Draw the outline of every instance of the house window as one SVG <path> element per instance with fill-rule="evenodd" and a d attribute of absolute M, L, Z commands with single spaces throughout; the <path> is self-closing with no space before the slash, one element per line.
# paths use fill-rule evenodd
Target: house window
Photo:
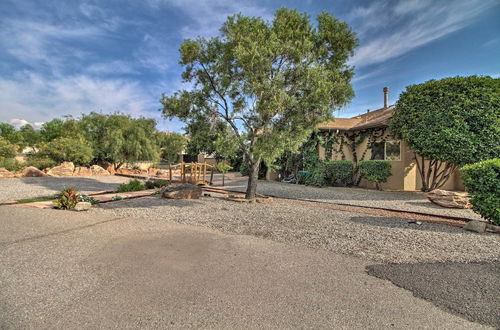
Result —
<path fill-rule="evenodd" d="M 380 160 L 397 161 L 401 160 L 400 141 L 387 141 L 385 142 L 378 142 L 372 143 L 371 148 L 371 160 Z"/>

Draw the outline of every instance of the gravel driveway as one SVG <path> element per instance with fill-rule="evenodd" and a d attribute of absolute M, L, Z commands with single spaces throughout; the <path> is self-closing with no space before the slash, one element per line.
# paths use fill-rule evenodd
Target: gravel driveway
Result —
<path fill-rule="evenodd" d="M 233 202 L 211 197 L 204 197 L 199 200 L 168 200 L 156 197 L 106 204 L 93 210 L 98 217 L 100 213 L 107 216 L 127 217 L 162 220 L 184 224 L 208 227 L 225 232 L 263 237 L 279 242 L 285 242 L 297 245 L 323 249 L 370 259 L 374 261 L 402 263 L 409 262 L 424 262 L 457 261 L 464 262 L 499 259 L 500 236 L 495 234 L 476 234 L 454 227 L 424 222 L 420 225 L 410 224 L 407 220 L 332 210 L 318 204 L 277 200 L 266 204 L 253 204 Z"/>
<path fill-rule="evenodd" d="M 79 190 L 87 193 L 96 191 L 115 190 L 119 184 L 128 182 L 130 178 L 115 176 L 102 176 L 98 177 L 42 177 L 18 178 L 0 179 L 0 201 L 9 201 L 27 198 L 46 196 L 52 195 L 60 191 L 65 187 L 74 186 Z"/>
<path fill-rule="evenodd" d="M 410 211 L 419 212 L 436 215 L 445 215 L 469 218 L 470 219 L 481 219 L 481 217 L 469 209 L 457 209 L 445 208 L 434 204 L 427 200 L 426 195 L 420 192 L 400 191 L 379 191 L 370 189 L 338 187 L 327 187 L 321 188 L 302 185 L 290 184 L 282 183 L 274 181 L 264 181 L 262 180 L 258 182 L 258 193 L 288 198 L 298 198 L 326 202 L 343 203 L 362 206 L 389 208 L 395 210 Z M 241 191 L 245 191 L 247 182 L 242 178 L 238 178 L 227 183 L 224 188 Z"/>

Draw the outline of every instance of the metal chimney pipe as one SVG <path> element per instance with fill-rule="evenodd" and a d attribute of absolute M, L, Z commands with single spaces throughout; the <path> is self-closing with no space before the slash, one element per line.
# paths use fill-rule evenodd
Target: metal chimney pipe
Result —
<path fill-rule="evenodd" d="M 387 108 L 389 103 L 388 94 L 388 87 L 384 87 L 383 89 L 384 95 L 384 108 Z"/>

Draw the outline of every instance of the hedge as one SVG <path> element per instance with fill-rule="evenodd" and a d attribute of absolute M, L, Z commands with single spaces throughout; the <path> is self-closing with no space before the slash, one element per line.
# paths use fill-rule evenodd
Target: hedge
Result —
<path fill-rule="evenodd" d="M 333 185 L 338 184 L 345 186 L 352 184 L 353 169 L 353 163 L 350 161 L 340 160 L 342 161 L 328 161 L 324 162 L 325 179 L 329 183 Z"/>
<path fill-rule="evenodd" d="M 500 225 L 500 158 L 480 162 L 462 167 L 461 171 L 464 184 L 471 198 L 471 202 L 473 206 L 473 210 L 492 223 L 496 225 Z"/>
<path fill-rule="evenodd" d="M 364 160 L 359 163 L 359 172 L 361 177 L 367 180 L 375 183 L 378 190 L 382 190 L 380 183 L 387 182 L 388 177 L 391 175 L 391 163 L 387 161 L 379 160 Z"/>

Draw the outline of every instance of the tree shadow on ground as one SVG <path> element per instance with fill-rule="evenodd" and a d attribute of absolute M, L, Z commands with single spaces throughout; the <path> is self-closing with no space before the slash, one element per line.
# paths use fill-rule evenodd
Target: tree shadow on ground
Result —
<path fill-rule="evenodd" d="M 500 279 L 500 261 L 485 262 L 457 263 L 452 262 L 438 263 L 392 264 L 371 265 L 367 267 L 367 274 L 389 281 L 396 285 L 412 292 L 414 296 L 430 301 L 437 306 L 447 311 L 465 318 L 473 322 L 479 322 L 500 329 L 500 318 L 498 314 L 498 298 L 500 294 L 500 287 L 498 283 Z"/>
<path fill-rule="evenodd" d="M 431 232 L 440 232 L 454 234 L 463 234 L 465 233 L 474 234 L 470 232 L 466 232 L 460 228 L 441 224 L 422 221 L 420 225 L 415 223 L 414 224 L 415 220 L 395 218 L 391 217 L 367 216 L 358 216 L 349 218 L 352 222 L 364 225 L 391 228 L 404 229 L 408 229 Z"/>
<path fill-rule="evenodd" d="M 74 186 L 77 190 L 90 192 L 91 191 L 104 191 L 115 190 L 119 184 L 128 182 L 130 178 L 124 178 L 124 180 L 116 179 L 116 176 L 103 177 L 103 176 L 94 178 L 90 177 L 43 177 L 23 178 L 19 178 L 20 181 L 25 184 L 40 186 L 50 190 L 59 191 L 66 187 Z M 121 182 L 114 182 L 118 180 Z"/>

